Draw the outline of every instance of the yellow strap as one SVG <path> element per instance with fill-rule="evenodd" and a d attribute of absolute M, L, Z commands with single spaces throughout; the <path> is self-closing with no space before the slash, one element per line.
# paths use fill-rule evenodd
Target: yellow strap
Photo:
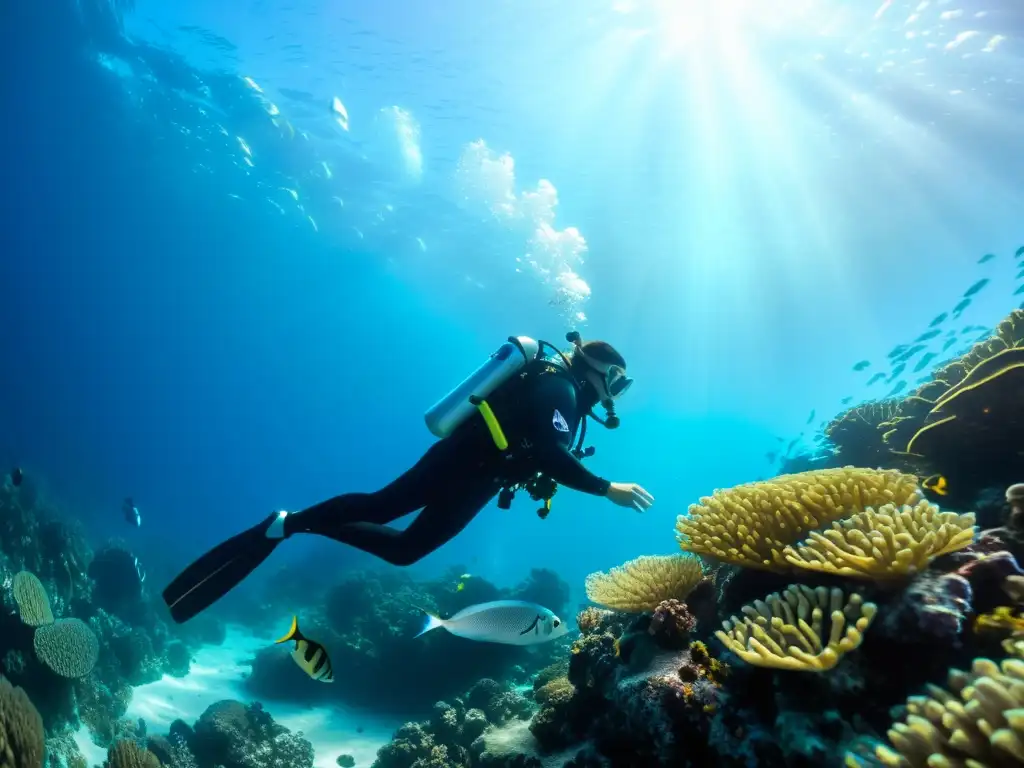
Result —
<path fill-rule="evenodd" d="M 486 401 L 482 400 L 476 405 L 483 418 L 493 440 L 496 446 L 499 450 L 504 451 L 508 448 L 508 441 L 492 409 Z"/>

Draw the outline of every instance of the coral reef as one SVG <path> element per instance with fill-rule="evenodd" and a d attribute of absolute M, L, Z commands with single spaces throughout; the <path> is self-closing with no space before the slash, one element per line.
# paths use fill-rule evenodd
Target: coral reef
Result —
<path fill-rule="evenodd" d="M 84 723 L 99 746 L 110 746 L 127 731 L 122 719 L 132 695 L 132 686 L 158 679 L 165 673 L 185 674 L 192 654 L 184 640 L 174 638 L 159 616 L 152 596 L 145 590 L 143 568 L 121 543 L 107 543 L 95 556 L 77 523 L 65 520 L 39 496 L 5 484 L 0 489 L 0 580 L 0 597 L 6 610 L 0 616 L 0 657 L 3 674 L 27 693 L 41 717 L 53 755 L 62 755 L 65 766 L 81 759 L 77 751 L 64 744 L 66 735 Z"/>
<path fill-rule="evenodd" d="M 832 451 L 815 462 L 816 467 L 827 468 L 849 464 L 896 469 L 923 477 L 939 472 L 949 480 L 941 501 L 954 509 L 975 508 L 980 497 L 991 488 L 1003 489 L 1019 480 L 1020 467 L 1016 445 L 1024 413 L 1018 397 L 1024 341 L 1024 309 L 1015 309 L 991 333 L 968 351 L 937 369 L 928 380 L 902 398 L 857 405 L 834 418 L 824 431 Z"/>
<path fill-rule="evenodd" d="M 524 722 L 534 712 L 530 702 L 518 694 L 490 679 L 483 679 L 463 696 L 453 699 L 451 703 L 440 701 L 435 704 L 430 720 L 406 723 L 395 734 L 391 742 L 380 749 L 372 768 L 467 768 L 484 765 L 499 765 L 498 756 L 491 754 L 484 732 L 516 722 Z"/>
<path fill-rule="evenodd" d="M 187 742 L 190 750 L 195 756 L 200 768 L 219 766 L 226 768 L 312 768 L 314 755 L 311 744 L 305 739 L 274 722 L 273 718 L 258 704 L 244 705 L 238 701 L 226 700 L 211 705 L 196 723 Z"/>

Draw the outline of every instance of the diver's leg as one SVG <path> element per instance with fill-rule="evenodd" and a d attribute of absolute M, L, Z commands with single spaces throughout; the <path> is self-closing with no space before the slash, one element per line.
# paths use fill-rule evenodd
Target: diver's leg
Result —
<path fill-rule="evenodd" d="M 443 440 L 433 444 L 416 464 L 387 486 L 373 493 L 349 493 L 340 495 L 288 516 L 284 521 L 284 536 L 288 537 L 296 533 L 310 533 L 335 538 L 333 532 L 342 527 L 355 523 L 371 523 L 381 525 L 391 522 L 428 505 L 436 495 L 441 480 L 454 474 L 465 461 L 452 442 Z"/>
<path fill-rule="evenodd" d="M 482 483 L 478 481 L 446 495 L 444 499 L 429 504 L 404 531 L 384 525 L 362 522 L 339 526 L 328 534 L 332 539 L 348 544 L 395 565 L 402 566 L 410 565 L 436 550 L 460 533 L 500 489 L 498 483 Z"/>
<path fill-rule="evenodd" d="M 207 608 L 236 586 L 270 555 L 281 541 L 281 537 L 273 537 L 267 534 L 284 520 L 280 513 L 275 513 L 259 524 L 223 542 L 196 560 L 168 585 L 163 592 L 163 597 L 170 610 L 172 618 L 178 623 L 183 623 Z"/>

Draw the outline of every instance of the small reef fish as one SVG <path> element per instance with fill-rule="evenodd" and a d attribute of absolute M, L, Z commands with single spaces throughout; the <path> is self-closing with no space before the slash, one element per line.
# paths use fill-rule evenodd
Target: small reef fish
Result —
<path fill-rule="evenodd" d="M 934 329 L 921 334 L 915 341 L 918 342 L 926 341 L 936 337 L 941 333 L 941 329 Z"/>
<path fill-rule="evenodd" d="M 894 368 L 891 374 L 887 380 L 887 383 L 891 383 L 893 381 L 904 371 L 906 367 L 906 363 L 901 363 Z"/>
<path fill-rule="evenodd" d="M 989 253 L 982 256 L 977 262 L 977 264 L 983 264 L 995 258 L 995 253 Z"/>
<path fill-rule="evenodd" d="M 1019 279 L 1024 278 L 1024 269 L 1023 269 L 1017 274 L 1015 279 Z"/>
<path fill-rule="evenodd" d="M 10 477 L 11 483 L 14 487 L 18 487 L 22 484 L 24 477 L 23 470 L 19 467 L 14 467 L 10 473 Z"/>
<path fill-rule="evenodd" d="M 870 378 L 867 384 L 869 386 L 885 378 L 885 373 L 881 372 L 877 372 Z"/>
<path fill-rule="evenodd" d="M 851 396 L 847 396 L 843 398 L 840 401 L 842 405 L 847 405 L 851 402 L 852 402 L 853 397 Z"/>
<path fill-rule="evenodd" d="M 953 308 L 952 313 L 953 318 L 956 319 L 971 303 L 970 298 L 964 298 Z"/>
<path fill-rule="evenodd" d="M 810 424 L 813 422 L 815 415 L 815 411 L 816 410 L 812 409 L 808 417 L 806 424 Z"/>
<path fill-rule="evenodd" d="M 958 338 L 954 337 L 946 340 L 943 346 L 941 351 L 945 352 L 947 350 L 954 344 L 955 344 Z"/>
<path fill-rule="evenodd" d="M 968 298 L 972 297 L 978 293 L 990 282 L 989 278 L 984 278 L 979 280 L 967 289 L 963 295 L 964 298 Z"/>
<path fill-rule="evenodd" d="M 852 370 L 858 372 L 864 370 L 870 366 L 870 361 L 866 360 L 861 360 L 854 365 Z"/>
<path fill-rule="evenodd" d="M 1021 246 L 1016 250 L 1015 255 L 1016 258 L 1020 258 L 1024 257 L 1024 246 Z"/>
<path fill-rule="evenodd" d="M 122 507 L 122 512 L 126 522 L 135 527 L 141 527 L 141 515 L 138 509 L 134 504 L 132 497 L 126 497 L 123 502 Z"/>
<path fill-rule="evenodd" d="M 913 346 L 908 348 L 900 355 L 894 359 L 894 362 L 899 363 L 904 363 L 907 361 L 919 352 L 925 349 L 925 344 L 916 344 Z"/>
<path fill-rule="evenodd" d="M 891 397 L 897 394 L 905 389 L 906 385 L 906 380 L 900 380 L 890 391 L 885 397 Z"/>
<path fill-rule="evenodd" d="M 298 624 L 296 615 L 287 634 L 274 642 L 278 644 L 293 641 L 295 646 L 290 655 L 296 663 L 311 679 L 322 682 L 329 683 L 333 681 L 333 668 L 327 653 L 323 646 L 301 634 Z"/>
<path fill-rule="evenodd" d="M 940 474 L 934 474 L 925 479 L 922 483 L 922 487 L 926 490 L 941 496 L 947 495 L 948 491 L 948 483 L 946 478 Z"/>
<path fill-rule="evenodd" d="M 564 636 L 568 630 L 563 621 L 548 609 L 531 602 L 508 600 L 500 600 L 467 607 L 448 619 L 442 619 L 427 612 L 427 621 L 416 638 L 441 626 L 451 634 L 470 640 L 518 646 L 528 646 L 548 642 Z"/>
<path fill-rule="evenodd" d="M 908 345 L 904 344 L 900 344 L 893 348 L 887 355 L 888 359 L 892 359 L 898 356 L 908 349 Z"/>
<path fill-rule="evenodd" d="M 1019 295 L 1024 292 L 1024 285 L 1021 286 L 1016 289 L 1013 295 Z"/>
<path fill-rule="evenodd" d="M 913 372 L 920 372 L 937 356 L 936 353 L 928 352 L 918 361 L 917 365 L 913 368 Z"/>
<path fill-rule="evenodd" d="M 942 312 L 933 319 L 929 325 L 929 328 L 933 328 L 943 323 L 948 317 L 948 313 Z"/>

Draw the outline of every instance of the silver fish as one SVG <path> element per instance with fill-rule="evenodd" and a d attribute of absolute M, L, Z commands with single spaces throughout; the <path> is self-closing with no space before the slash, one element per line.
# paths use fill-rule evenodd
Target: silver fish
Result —
<path fill-rule="evenodd" d="M 548 642 L 564 636 L 568 630 L 564 622 L 550 610 L 532 602 L 508 600 L 502 600 L 479 604 L 465 608 L 448 619 L 442 619 L 428 613 L 425 625 L 417 637 L 441 626 L 451 634 L 470 640 L 520 646 L 529 646 Z"/>

